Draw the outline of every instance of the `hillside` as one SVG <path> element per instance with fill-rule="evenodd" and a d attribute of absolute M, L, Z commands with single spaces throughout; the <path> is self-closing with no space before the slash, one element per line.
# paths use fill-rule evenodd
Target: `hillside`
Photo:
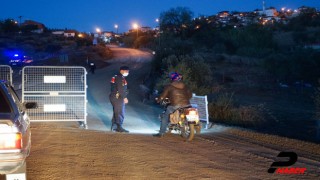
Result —
<path fill-rule="evenodd" d="M 33 65 L 75 65 L 86 66 L 87 60 L 95 62 L 98 67 L 103 67 L 107 65 L 102 60 L 108 59 L 112 58 L 112 53 L 107 47 L 99 45 L 95 46 L 92 45 L 92 37 L 88 36 L 84 37 L 77 37 L 73 38 L 63 37 L 63 35 L 53 35 L 49 33 L 42 34 L 7 34 L 0 36 L 0 64 L 8 64 L 8 60 L 12 57 L 14 53 L 22 54 L 33 58 Z M 68 61 L 63 61 L 68 58 Z"/>
<path fill-rule="evenodd" d="M 214 73 L 213 78 L 218 84 L 214 86 L 213 92 L 209 97 L 209 102 L 223 103 L 221 104 L 213 104 L 210 113 L 211 117 L 218 117 L 211 120 L 218 123 L 240 126 L 256 130 L 260 132 L 279 135 L 292 138 L 316 142 L 320 142 L 320 127 L 319 122 L 315 117 L 315 111 L 316 113 L 314 98 L 316 87 L 310 86 L 305 86 L 303 81 L 289 82 L 282 82 L 262 68 L 259 63 L 262 62 L 258 59 L 224 55 L 222 59 L 212 54 L 206 54 L 205 58 L 213 68 Z M 234 111 L 241 113 L 239 118 L 234 118 L 234 120 L 219 119 L 219 113 L 228 113 Z M 220 107 L 229 108 L 229 111 L 220 111 Z M 226 101 L 230 101 L 228 106 L 223 104 Z"/>

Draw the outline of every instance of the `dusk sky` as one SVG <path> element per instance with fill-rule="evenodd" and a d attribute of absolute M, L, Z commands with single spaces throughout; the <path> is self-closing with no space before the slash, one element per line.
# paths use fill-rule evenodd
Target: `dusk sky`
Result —
<path fill-rule="evenodd" d="M 118 32 L 124 32 L 132 28 L 132 23 L 137 23 L 141 26 L 157 27 L 157 22 L 154 20 L 159 17 L 160 13 L 176 7 L 187 7 L 193 12 L 195 17 L 202 15 L 213 15 L 220 11 L 252 11 L 256 9 L 262 9 L 262 0 L 79 0 L 75 1 L 67 0 L 56 0 L 52 1 L 40 0 L 2 0 L 0 7 L 0 20 L 11 18 L 19 21 L 19 16 L 22 16 L 21 20 L 33 20 L 44 24 L 47 28 L 54 29 L 74 29 L 83 32 L 94 32 L 97 27 L 104 31 L 116 31 L 114 27 L 116 23 L 119 27 Z M 267 8 L 271 6 L 280 9 L 283 7 L 295 9 L 304 5 L 320 9 L 320 0 L 265 0 Z"/>

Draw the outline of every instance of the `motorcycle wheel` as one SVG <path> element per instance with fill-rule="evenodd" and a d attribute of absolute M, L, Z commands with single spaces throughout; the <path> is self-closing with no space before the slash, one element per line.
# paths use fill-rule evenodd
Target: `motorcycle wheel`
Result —
<path fill-rule="evenodd" d="M 188 141 L 192 141 L 194 137 L 194 133 L 195 129 L 194 128 L 194 124 L 189 124 L 189 128 L 190 132 L 188 139 Z"/>
<path fill-rule="evenodd" d="M 186 140 L 188 141 L 192 141 L 194 137 L 194 133 L 195 129 L 194 128 L 194 124 L 188 124 L 190 125 L 181 128 L 181 136 L 188 139 Z"/>
<path fill-rule="evenodd" d="M 201 127 L 202 129 L 201 122 L 200 124 L 195 126 L 195 128 L 196 134 L 200 134 L 201 132 Z"/>

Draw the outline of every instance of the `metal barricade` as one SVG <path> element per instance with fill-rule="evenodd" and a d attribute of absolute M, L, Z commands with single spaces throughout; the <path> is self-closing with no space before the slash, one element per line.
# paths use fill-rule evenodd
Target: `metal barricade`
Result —
<path fill-rule="evenodd" d="M 87 129 L 87 107 L 86 105 L 87 101 L 86 97 L 87 91 L 86 77 L 87 73 L 85 67 L 75 67 L 53 66 L 28 66 L 23 68 L 22 73 L 22 100 L 24 101 L 37 102 L 39 108 L 27 110 L 30 117 L 31 121 L 77 121 Z"/>
<path fill-rule="evenodd" d="M 0 80 L 3 81 L 8 82 L 8 85 L 9 83 L 12 87 L 13 83 L 12 80 L 12 76 L 13 72 L 11 67 L 7 65 L 0 65 Z"/>
<path fill-rule="evenodd" d="M 199 117 L 201 121 L 205 121 L 206 123 L 206 129 L 208 129 L 209 125 L 209 120 L 208 105 L 207 96 L 196 96 L 194 93 L 190 101 L 190 102 L 192 105 L 196 105 L 197 109 L 198 109 Z"/>

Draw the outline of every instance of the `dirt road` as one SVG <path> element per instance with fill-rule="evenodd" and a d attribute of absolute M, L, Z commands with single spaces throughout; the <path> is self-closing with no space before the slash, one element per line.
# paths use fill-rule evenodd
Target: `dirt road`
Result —
<path fill-rule="evenodd" d="M 31 153 L 27 160 L 27 177 L 32 180 L 91 179 L 101 180 L 108 179 L 290 179 L 320 179 L 320 159 L 319 144 L 315 144 L 241 130 L 216 125 L 207 130 L 203 130 L 203 134 L 195 138 L 194 142 L 184 142 L 182 138 L 177 135 L 168 135 L 161 139 L 153 137 L 151 133 L 156 133 L 159 128 L 157 116 L 161 111 L 159 107 L 149 103 L 143 104 L 138 94 L 138 86 L 143 78 L 147 76 L 150 63 L 150 54 L 136 50 L 112 47 L 115 57 L 106 68 L 98 70 L 94 75 L 88 74 L 88 129 L 79 129 L 77 123 L 32 123 L 32 148 Z M 112 111 L 111 105 L 107 97 L 109 92 L 109 81 L 112 75 L 117 72 L 120 65 L 128 65 L 131 69 L 128 81 L 130 90 L 129 101 L 124 127 L 129 130 L 130 134 L 123 134 L 110 132 L 110 122 Z M 282 151 L 295 151 L 299 156 L 298 161 L 291 167 L 300 167 L 307 168 L 306 173 L 301 175 L 292 174 L 288 175 L 267 173 L 270 165 L 277 160 L 276 156 Z"/>

